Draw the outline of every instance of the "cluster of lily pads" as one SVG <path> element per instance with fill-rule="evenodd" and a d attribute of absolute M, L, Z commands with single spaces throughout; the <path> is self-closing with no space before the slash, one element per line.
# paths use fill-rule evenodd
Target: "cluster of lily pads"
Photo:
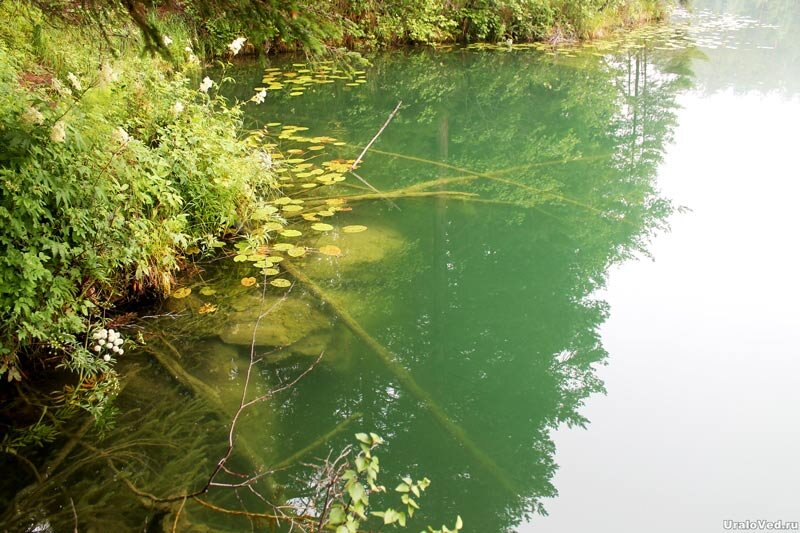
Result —
<path fill-rule="evenodd" d="M 266 69 L 262 82 L 265 86 L 256 88 L 256 91 L 279 91 L 288 90 L 291 97 L 300 96 L 309 88 L 317 85 L 334 83 L 339 80 L 344 81 L 346 86 L 357 86 L 366 83 L 365 71 L 348 71 L 332 66 L 331 62 L 321 62 L 314 65 L 309 65 L 305 63 L 292 63 L 293 70 L 284 69 L 276 67 Z"/>
<path fill-rule="evenodd" d="M 346 174 L 354 169 L 355 159 L 319 159 L 327 146 L 346 146 L 345 142 L 330 136 L 309 136 L 307 127 L 270 122 L 252 136 L 261 143 L 260 156 L 265 167 L 279 179 L 281 191 L 296 190 L 291 196 L 282 196 L 264 203 L 250 215 L 250 223 L 259 225 L 251 231 L 251 238 L 235 243 L 234 263 L 250 263 L 275 288 L 289 288 L 292 282 L 282 276 L 280 264 L 286 258 L 297 259 L 313 253 L 333 257 L 341 256 L 344 252 L 332 243 L 313 248 L 308 237 L 323 235 L 331 232 L 358 233 L 368 230 L 366 226 L 354 224 L 337 227 L 327 221 L 338 212 L 350 210 L 343 198 L 302 196 L 320 187 L 339 185 L 346 180 Z M 312 68 L 304 64 L 293 64 L 299 70 L 290 72 L 275 68 L 267 69 L 263 82 L 268 85 L 255 90 L 280 90 L 288 86 L 294 88 L 293 94 L 314 83 L 332 83 L 336 80 L 354 80 L 351 85 L 359 85 L 365 82 L 362 71 L 345 73 L 325 64 L 320 64 Z M 183 287 L 174 291 L 171 297 L 181 299 L 192 293 L 191 287 Z M 243 287 L 257 286 L 257 277 L 247 276 L 240 280 Z M 199 310 L 200 315 L 217 311 L 217 306 L 206 302 Z M 210 296 L 215 293 L 214 288 L 202 287 L 200 295 Z M 194 246 L 188 253 L 199 252 Z"/>

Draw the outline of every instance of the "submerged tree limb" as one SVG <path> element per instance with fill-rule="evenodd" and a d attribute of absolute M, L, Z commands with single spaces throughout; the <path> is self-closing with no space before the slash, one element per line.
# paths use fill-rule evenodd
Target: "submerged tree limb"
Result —
<path fill-rule="evenodd" d="M 179 382 L 190 390 L 198 397 L 202 398 L 220 412 L 224 412 L 221 399 L 217 391 L 185 370 L 178 360 L 168 357 L 160 351 L 145 347 L 146 351 L 152 355 L 160 365 L 170 372 Z M 174 346 L 161 336 L 156 338 L 166 347 L 175 354 L 177 358 L 181 358 L 181 354 Z"/>
<path fill-rule="evenodd" d="M 321 436 L 305 447 L 292 454 L 292 455 L 274 464 L 272 468 L 276 470 L 290 466 L 300 460 L 300 459 L 314 450 L 324 445 L 334 437 L 346 430 L 351 423 L 362 418 L 362 413 L 355 413 L 341 422 L 330 431 Z"/>
<path fill-rule="evenodd" d="M 330 306 L 342 322 L 363 342 L 375 353 L 406 389 L 425 406 L 437 422 L 477 460 L 485 470 L 489 473 L 508 491 L 516 494 L 517 490 L 512 480 L 489 456 L 474 443 L 464 429 L 450 419 L 444 410 L 436 402 L 416 381 L 407 369 L 397 362 L 393 354 L 366 331 L 334 297 L 329 294 L 311 279 L 298 267 L 286 259 L 281 264 L 284 268 L 288 272 L 318 298 Z"/>
<path fill-rule="evenodd" d="M 312 207 L 323 204 L 326 200 L 334 198 L 344 200 L 348 202 L 368 201 L 382 199 L 399 199 L 412 198 L 435 197 L 444 197 L 462 199 L 472 199 L 479 196 L 475 193 L 456 191 L 428 191 L 410 192 L 404 189 L 375 194 L 369 193 L 345 196 L 338 196 L 318 198 L 306 202 L 307 206 Z"/>
<path fill-rule="evenodd" d="M 278 515 L 267 513 L 256 513 L 225 508 L 213 504 L 194 495 L 193 500 L 202 506 L 217 512 L 225 514 L 254 518 L 264 519 L 276 521 L 286 521 L 286 516 Z M 295 515 L 291 519 L 312 523 L 316 522 L 316 518 L 311 516 Z"/>
<path fill-rule="evenodd" d="M 399 110 L 402 104 L 400 100 L 383 125 L 376 134 L 364 148 L 357 158 L 353 162 L 348 171 L 351 174 L 376 193 L 381 194 L 379 190 L 373 186 L 365 179 L 355 172 L 355 170 L 368 150 L 390 123 Z M 396 209 L 400 210 L 398 206 L 389 200 L 386 200 Z"/>

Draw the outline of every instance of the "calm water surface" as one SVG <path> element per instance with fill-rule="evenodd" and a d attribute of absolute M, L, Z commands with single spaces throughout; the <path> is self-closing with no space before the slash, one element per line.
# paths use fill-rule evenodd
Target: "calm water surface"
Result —
<path fill-rule="evenodd" d="M 799 9 L 791 2 L 770 2 L 759 9 L 711 0 L 678 15 L 672 27 L 648 30 L 631 39 L 552 54 L 541 50 L 425 50 L 374 57 L 361 86 L 320 85 L 300 96 L 274 92 L 246 118 L 255 127 L 274 122 L 306 126 L 308 137 L 330 135 L 346 143 L 297 156 L 315 163 L 356 156 L 400 99 L 404 107 L 365 157 L 358 173 L 380 191 L 469 192 L 470 198 L 434 195 L 364 201 L 325 222 L 368 225 L 364 234 L 333 232 L 307 244 L 340 246 L 347 255 L 338 261 L 313 254 L 297 263 L 395 362 L 389 363 L 302 285 L 294 286 L 283 312 L 273 315 L 261 345 L 291 344 L 263 361 L 253 385 L 259 391 L 294 378 L 324 349 L 323 362 L 293 388 L 243 418 L 240 435 L 246 449 L 234 457 L 241 469 L 280 463 L 299 449 L 319 443 L 301 459 L 311 461 L 352 442 L 356 430 L 375 431 L 388 441 L 379 451 L 385 485 L 406 474 L 433 480 L 413 527 L 464 519 L 466 531 L 723 531 L 723 519 L 800 520 L 800 466 L 795 458 L 800 441 L 797 419 L 800 324 L 795 200 L 800 192 L 795 164 L 800 82 Z M 191 298 L 164 304 L 178 318 L 143 319 L 140 326 L 161 336 L 128 363 L 136 374 L 121 395 L 118 427 L 96 445 L 114 451 L 140 486 L 160 495 L 201 484 L 225 448 L 224 414 L 236 409 L 259 289 L 242 287 L 240 279 L 258 271 L 229 261 L 208 265 Z M 62 481 L 76 489 L 75 503 L 87 531 L 158 524 L 159 513 L 143 510 L 93 454 L 78 452 Z M 195 399 L 154 362 L 152 352 L 181 355 L 181 365 L 220 395 L 215 408 Z M 261 490 L 291 501 L 307 494 L 307 468 L 295 466 L 278 472 Z M 56 489 L 45 494 L 29 522 L 70 529 L 73 515 Z M 258 529 L 259 525 L 187 507 L 184 517 L 222 532 Z M 261 82 L 265 66 L 235 69 L 235 96 L 245 100 Z M 258 500 L 220 489 L 211 500 L 228 507 L 258 509 Z M 268 126 L 266 139 L 285 151 L 310 145 L 277 138 L 282 126 Z M 361 194 L 358 180 L 305 196 Z M 196 313 L 202 302 L 219 306 L 215 314 Z M 205 283 L 217 293 L 200 295 Z"/>

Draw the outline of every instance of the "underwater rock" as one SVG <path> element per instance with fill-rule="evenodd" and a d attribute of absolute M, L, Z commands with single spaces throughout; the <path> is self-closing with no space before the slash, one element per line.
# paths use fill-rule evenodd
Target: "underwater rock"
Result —
<path fill-rule="evenodd" d="M 306 356 L 319 356 L 322 352 L 326 351 L 331 343 L 332 333 L 329 329 L 311 334 L 303 338 L 289 346 L 289 350 L 293 353 Z"/>
<path fill-rule="evenodd" d="M 255 333 L 255 346 L 287 347 L 309 336 L 323 332 L 331 327 L 330 319 L 318 309 L 314 302 L 304 298 L 290 297 L 279 303 L 280 298 L 267 296 L 262 305 L 261 297 L 247 295 L 232 305 L 236 310 L 228 315 L 222 330 L 218 333 L 221 340 L 228 344 L 249 346 L 254 339 L 253 330 L 260 314 L 270 310 L 262 319 Z"/>
<path fill-rule="evenodd" d="M 304 263 L 302 268 L 311 278 L 323 279 L 346 274 L 348 278 L 378 277 L 382 274 L 369 266 L 379 262 L 391 260 L 396 261 L 408 245 L 406 239 L 397 231 L 388 227 L 370 226 L 367 230 L 359 233 L 346 233 L 342 231 L 331 232 L 320 237 L 314 246 L 318 249 L 327 246 L 335 246 L 342 250 L 342 256 L 332 256 L 320 254 L 310 254 Z"/>

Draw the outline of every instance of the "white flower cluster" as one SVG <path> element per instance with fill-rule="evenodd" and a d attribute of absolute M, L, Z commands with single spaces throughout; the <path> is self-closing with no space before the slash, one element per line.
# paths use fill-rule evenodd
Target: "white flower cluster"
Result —
<path fill-rule="evenodd" d="M 95 332 L 92 337 L 97 343 L 92 347 L 93 351 L 99 354 L 105 349 L 118 355 L 123 355 L 124 351 L 122 347 L 124 341 L 119 333 L 113 329 L 107 329 L 103 328 Z M 107 362 L 111 360 L 111 354 L 106 352 L 103 356 L 103 360 Z"/>
<path fill-rule="evenodd" d="M 188 55 L 188 59 L 190 63 L 199 63 L 199 60 L 196 55 L 195 55 L 191 46 L 185 46 L 184 50 Z"/>
<path fill-rule="evenodd" d="M 228 47 L 232 54 L 234 56 L 238 54 L 246 41 L 246 38 L 242 37 L 238 37 L 232 42 L 228 46 Z"/>
<path fill-rule="evenodd" d="M 66 137 L 66 123 L 62 120 L 60 120 L 55 123 L 51 129 L 50 139 L 54 142 L 59 143 L 64 142 Z"/>
<path fill-rule="evenodd" d="M 67 74 L 67 78 L 73 88 L 79 92 L 82 91 L 82 87 L 81 83 L 79 79 L 74 73 L 70 72 Z"/>
<path fill-rule="evenodd" d="M 199 90 L 204 93 L 207 93 L 209 89 L 213 86 L 214 82 L 207 75 L 202 81 L 199 87 Z"/>
<path fill-rule="evenodd" d="M 112 139 L 114 142 L 123 146 L 127 144 L 130 140 L 130 135 L 121 127 L 117 127 L 112 133 Z"/>
<path fill-rule="evenodd" d="M 60 96 L 64 97 L 72 95 L 72 92 L 70 88 L 65 86 L 59 79 L 54 77 L 52 80 L 52 87 Z"/>
<path fill-rule="evenodd" d="M 261 91 L 255 94 L 251 99 L 254 103 L 259 104 L 263 103 L 265 99 L 267 94 L 266 90 L 261 90 Z"/>
<path fill-rule="evenodd" d="M 33 125 L 41 125 L 44 121 L 44 115 L 35 108 L 31 106 L 22 114 L 22 119 L 26 124 Z"/>
<path fill-rule="evenodd" d="M 104 87 L 119 80 L 119 73 L 114 70 L 112 66 L 109 63 L 105 62 L 101 66 L 99 73 L 98 82 L 100 87 Z"/>
<path fill-rule="evenodd" d="M 181 114 L 184 110 L 185 109 L 184 104 L 180 101 L 176 101 L 173 106 L 172 109 L 172 113 L 177 116 Z"/>
<path fill-rule="evenodd" d="M 172 38 L 167 35 L 163 35 L 162 39 L 164 46 L 170 46 L 173 42 Z"/>
<path fill-rule="evenodd" d="M 265 170 L 270 170 L 273 165 L 273 160 L 271 154 L 262 150 L 256 151 L 256 156 L 261 164 Z"/>

